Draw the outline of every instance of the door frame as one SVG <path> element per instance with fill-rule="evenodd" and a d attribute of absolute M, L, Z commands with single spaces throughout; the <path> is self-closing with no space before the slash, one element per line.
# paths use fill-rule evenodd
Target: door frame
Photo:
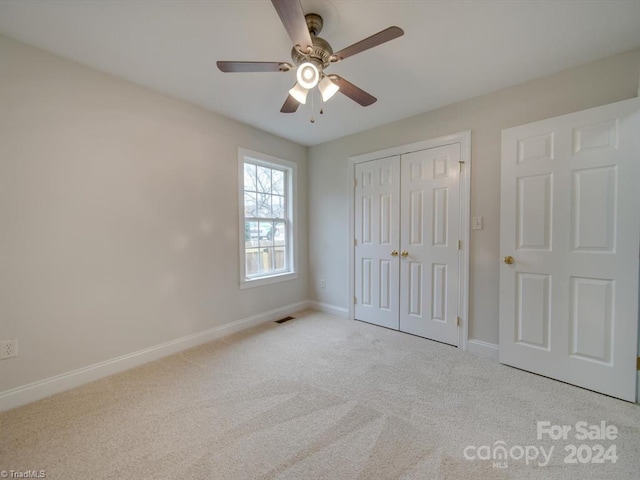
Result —
<path fill-rule="evenodd" d="M 355 295 L 355 245 L 355 165 L 360 163 L 458 143 L 461 145 L 461 160 L 464 164 L 459 176 L 460 188 L 460 220 L 459 230 L 462 247 L 459 251 L 459 290 L 458 309 L 461 320 L 461 327 L 459 331 L 458 347 L 463 351 L 467 350 L 469 327 L 468 303 L 469 277 L 470 235 L 470 201 L 471 167 L 471 130 L 460 132 L 408 144 L 349 157 L 349 184 L 351 189 L 349 196 L 349 240 L 348 257 L 349 299 L 348 318 L 353 321 L 355 317 L 354 299 Z"/>

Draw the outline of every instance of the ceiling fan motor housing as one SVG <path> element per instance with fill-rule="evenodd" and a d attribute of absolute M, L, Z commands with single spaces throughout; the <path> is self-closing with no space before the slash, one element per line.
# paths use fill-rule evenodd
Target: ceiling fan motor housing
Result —
<path fill-rule="evenodd" d="M 311 51 L 306 53 L 294 46 L 291 52 L 291 56 L 294 63 L 297 66 L 307 61 L 309 61 L 317 65 L 320 71 L 330 65 L 333 54 L 332 48 L 327 41 L 316 35 L 322 30 L 323 22 L 322 17 L 316 14 L 311 13 L 304 16 L 310 33 L 313 45 Z"/>

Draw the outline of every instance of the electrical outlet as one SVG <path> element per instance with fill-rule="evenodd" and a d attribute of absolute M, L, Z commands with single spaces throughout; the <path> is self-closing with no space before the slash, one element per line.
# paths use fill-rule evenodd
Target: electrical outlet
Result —
<path fill-rule="evenodd" d="M 321 289 L 325 289 L 326 287 L 326 283 L 325 279 L 321 279 L 320 282 Z"/>
<path fill-rule="evenodd" d="M 0 341 L 0 359 L 4 359 L 17 356 L 18 352 L 18 340 L 13 338 L 12 340 Z"/>

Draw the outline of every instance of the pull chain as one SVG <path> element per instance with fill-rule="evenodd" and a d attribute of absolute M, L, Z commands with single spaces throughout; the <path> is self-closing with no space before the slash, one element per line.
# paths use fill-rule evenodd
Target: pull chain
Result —
<path fill-rule="evenodd" d="M 315 92 L 311 90 L 311 116 L 310 121 L 311 123 L 315 123 L 315 119 L 313 115 L 313 113 L 315 109 L 314 103 L 315 97 Z M 321 98 L 321 106 L 319 111 L 320 115 L 324 115 L 324 110 L 323 105 L 324 107 L 324 102 Z"/>
<path fill-rule="evenodd" d="M 310 121 L 311 123 L 315 123 L 315 120 L 313 116 L 314 106 L 314 91 L 311 91 L 311 117 Z"/>

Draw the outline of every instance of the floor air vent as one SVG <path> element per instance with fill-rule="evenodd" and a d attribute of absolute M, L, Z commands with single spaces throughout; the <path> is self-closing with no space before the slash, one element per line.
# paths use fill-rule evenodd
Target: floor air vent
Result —
<path fill-rule="evenodd" d="M 288 316 L 281 319 L 275 321 L 275 323 L 279 323 L 280 324 L 286 322 L 290 320 L 295 319 L 295 317 L 289 316 Z"/>

